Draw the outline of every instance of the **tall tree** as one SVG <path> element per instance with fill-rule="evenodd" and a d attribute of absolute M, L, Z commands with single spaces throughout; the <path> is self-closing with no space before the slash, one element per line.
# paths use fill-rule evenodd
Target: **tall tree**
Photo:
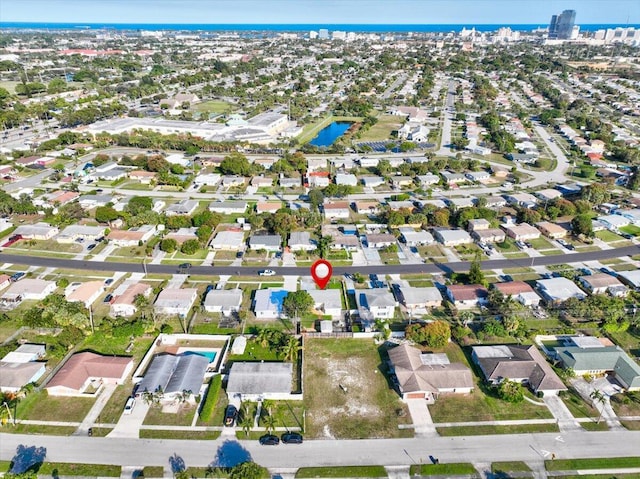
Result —
<path fill-rule="evenodd" d="M 480 257 L 479 253 L 476 253 L 475 257 L 471 263 L 469 272 L 468 277 L 470 284 L 480 284 L 486 287 L 487 282 L 481 268 L 481 264 Z"/>

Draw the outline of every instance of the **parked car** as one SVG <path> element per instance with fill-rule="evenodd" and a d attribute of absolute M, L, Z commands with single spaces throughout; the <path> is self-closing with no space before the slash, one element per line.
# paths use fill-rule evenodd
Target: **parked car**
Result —
<path fill-rule="evenodd" d="M 280 441 L 278 437 L 274 435 L 268 434 L 260 437 L 259 442 L 262 445 L 278 445 Z"/>
<path fill-rule="evenodd" d="M 104 303 L 108 303 L 112 301 L 113 297 L 113 295 L 111 294 L 107 294 L 104 299 L 103 301 Z"/>
<path fill-rule="evenodd" d="M 93 244 L 91 244 L 87 246 L 87 250 L 89 251 L 93 249 L 97 246 L 94 242 Z"/>
<path fill-rule="evenodd" d="M 124 411 L 123 413 L 128 415 L 132 413 L 136 401 L 134 397 L 129 397 L 125 405 Z"/>
<path fill-rule="evenodd" d="M 262 276 L 274 276 L 276 275 L 275 271 L 268 269 L 263 270 L 259 271 L 259 275 Z"/>
<path fill-rule="evenodd" d="M 105 285 L 107 285 L 107 286 L 112 284 L 114 280 L 111 278 L 109 278 L 105 280 Z"/>
<path fill-rule="evenodd" d="M 26 273 L 22 272 L 17 272 L 10 277 L 10 281 L 15 282 L 16 282 L 22 279 L 26 276 Z"/>
<path fill-rule="evenodd" d="M 236 258 L 242 258 L 244 256 L 244 252 L 242 251 L 238 251 L 236 254 Z"/>
<path fill-rule="evenodd" d="M 237 408 L 233 405 L 228 405 L 225 411 L 224 421 L 224 425 L 227 427 L 231 427 L 234 425 L 237 418 L 238 413 Z"/>
<path fill-rule="evenodd" d="M 187 262 L 188 263 L 183 263 L 179 265 L 179 268 L 182 269 L 188 269 L 192 267 L 192 264 Z"/>
<path fill-rule="evenodd" d="M 300 434 L 296 432 L 287 432 L 281 436 L 281 439 L 284 444 L 302 444 L 303 440 L 303 436 Z"/>

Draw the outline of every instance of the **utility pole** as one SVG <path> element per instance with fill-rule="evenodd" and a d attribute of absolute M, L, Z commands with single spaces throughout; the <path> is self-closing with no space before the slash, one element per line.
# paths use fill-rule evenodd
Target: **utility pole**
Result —
<path fill-rule="evenodd" d="M 88 306 L 89 317 L 92 334 L 95 332 L 94 329 L 94 324 L 92 310 L 91 305 Z"/>

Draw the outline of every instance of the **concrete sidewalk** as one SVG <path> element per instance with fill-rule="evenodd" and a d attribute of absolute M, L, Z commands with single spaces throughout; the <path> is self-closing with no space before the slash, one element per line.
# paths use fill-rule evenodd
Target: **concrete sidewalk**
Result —
<path fill-rule="evenodd" d="M 105 385 L 102 391 L 78 428 L 73 435 L 84 435 L 88 433 L 88 429 L 93 426 L 97 419 L 116 389 L 117 385 L 109 383 Z"/>

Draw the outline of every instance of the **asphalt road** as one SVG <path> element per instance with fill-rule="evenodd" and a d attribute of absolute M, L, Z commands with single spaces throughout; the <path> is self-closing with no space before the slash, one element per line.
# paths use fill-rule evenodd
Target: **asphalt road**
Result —
<path fill-rule="evenodd" d="M 532 258 L 504 259 L 483 261 L 481 265 L 483 270 L 502 269 L 537 266 L 542 266 L 565 263 L 575 263 L 630 256 L 640 253 L 640 246 L 632 245 L 627 247 L 590 252 L 561 255 L 544 256 Z M 95 271 L 132 272 L 141 273 L 145 272 L 141 258 L 139 263 L 94 262 L 92 261 L 15 255 L 0 253 L 0 263 L 7 263 L 45 267 Z M 459 262 L 393 265 L 355 266 L 337 267 L 333 269 L 334 275 L 359 272 L 365 274 L 398 274 L 464 272 L 469 270 L 470 265 L 468 261 Z M 180 272 L 199 275 L 257 275 L 262 268 L 244 266 L 240 267 L 222 266 L 194 266 Z M 279 275 L 309 275 L 309 267 L 267 267 L 273 270 Z M 146 264 L 148 273 L 171 274 L 178 272 L 179 267 L 175 265 L 166 265 Z"/>
<path fill-rule="evenodd" d="M 554 454 L 557 459 L 597 457 L 637 457 L 640 431 L 622 431 L 588 432 L 581 431 L 572 433 L 550 433 L 480 436 L 358 440 L 315 440 L 299 445 L 260 446 L 257 441 L 239 441 L 233 439 L 201 440 L 162 440 L 107 438 L 73 436 L 69 437 L 11 434 L 0 434 L 0 460 L 12 460 L 19 445 L 45 447 L 47 461 L 101 464 L 116 464 L 124 466 L 167 465 L 170 457 L 180 456 L 186 466 L 204 467 L 211 464 L 229 466 L 250 458 L 265 467 L 290 468 L 324 465 L 405 465 L 429 461 L 429 455 L 443 462 L 540 461 Z"/>

